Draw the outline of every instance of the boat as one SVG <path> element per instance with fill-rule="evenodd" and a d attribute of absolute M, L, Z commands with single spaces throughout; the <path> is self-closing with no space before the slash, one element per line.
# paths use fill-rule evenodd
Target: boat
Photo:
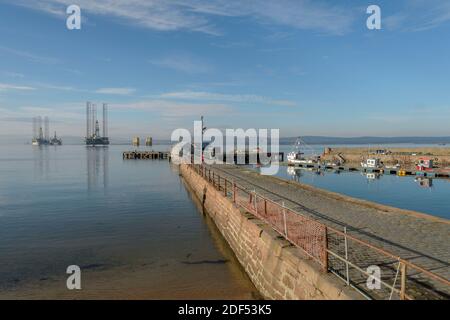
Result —
<path fill-rule="evenodd" d="M 361 163 L 361 167 L 364 168 L 381 168 L 381 164 L 380 159 L 376 158 L 369 158 L 362 162 Z"/>
<path fill-rule="evenodd" d="M 397 164 L 393 165 L 387 165 L 386 164 L 385 169 L 397 169 L 401 168 L 401 165 L 400 164 Z"/>
<path fill-rule="evenodd" d="M 420 158 L 418 162 L 416 164 L 416 169 L 419 171 L 433 171 L 434 165 L 433 159 L 427 158 Z"/>
<path fill-rule="evenodd" d="M 294 151 L 287 154 L 287 159 L 288 163 L 293 164 L 314 164 L 318 162 L 313 159 L 310 159 L 302 157 L 303 153 Z"/>
<path fill-rule="evenodd" d="M 289 164 L 307 164 L 305 165 L 311 164 L 309 165 L 317 164 L 320 160 L 320 156 L 314 155 L 310 157 L 306 158 L 303 156 L 304 154 L 299 148 L 303 145 L 307 146 L 306 145 L 301 139 L 302 138 L 297 138 L 297 139 L 294 145 L 294 150 L 288 153 L 286 158 L 287 158 L 288 165 Z"/>

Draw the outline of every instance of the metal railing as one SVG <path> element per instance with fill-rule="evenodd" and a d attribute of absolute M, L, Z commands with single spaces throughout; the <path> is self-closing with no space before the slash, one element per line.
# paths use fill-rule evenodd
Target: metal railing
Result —
<path fill-rule="evenodd" d="M 279 203 L 264 196 L 241 186 L 221 175 L 205 165 L 197 165 L 189 164 L 188 166 L 224 195 L 229 198 L 237 205 L 267 223 L 284 238 L 297 247 L 326 271 L 330 271 L 368 298 L 381 299 L 390 299 L 397 298 L 403 300 L 436 298 L 449 297 L 450 281 L 443 277 L 412 263 L 401 257 L 361 239 L 349 234 L 346 227 L 342 231 L 324 224 L 310 217 L 286 207 L 283 202 Z M 367 284 L 368 280 L 377 282 L 381 287 L 376 290 L 368 290 Z M 375 266 L 379 268 L 381 275 L 367 271 L 370 266 Z"/>

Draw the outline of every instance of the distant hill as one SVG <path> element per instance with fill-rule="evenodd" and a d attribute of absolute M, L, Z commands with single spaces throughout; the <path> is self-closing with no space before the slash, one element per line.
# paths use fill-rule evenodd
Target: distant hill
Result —
<path fill-rule="evenodd" d="M 301 136 L 302 140 L 306 143 L 312 145 L 346 145 L 369 144 L 373 145 L 398 144 L 445 144 L 450 145 L 450 136 L 442 137 L 339 137 L 317 136 Z M 26 136 L 0 135 L 0 144 L 5 145 L 30 144 L 32 139 Z M 71 136 L 62 136 L 63 144 L 68 145 L 80 145 L 84 144 L 84 138 Z M 116 145 L 131 145 L 131 138 L 115 137 L 110 137 L 111 144 Z M 279 139 L 281 145 L 293 145 L 298 137 L 283 137 Z M 158 145 L 164 144 L 170 145 L 174 144 L 168 140 L 160 139 L 154 139 L 153 144 Z"/>
<path fill-rule="evenodd" d="M 332 145 L 335 144 L 397 144 L 401 143 L 408 144 L 450 144 L 450 136 L 444 137 L 351 137 L 347 138 L 341 137 L 313 136 L 302 136 L 301 138 L 305 143 L 310 144 Z M 287 145 L 294 144 L 297 138 L 298 137 L 286 137 L 284 138 L 280 138 L 280 144 Z"/>

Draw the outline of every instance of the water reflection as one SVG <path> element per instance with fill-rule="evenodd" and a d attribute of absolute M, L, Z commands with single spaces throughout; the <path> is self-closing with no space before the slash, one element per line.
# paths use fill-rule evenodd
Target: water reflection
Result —
<path fill-rule="evenodd" d="M 380 179 L 380 173 L 362 173 L 363 177 L 364 175 L 368 181 L 369 182 L 375 180 Z"/>
<path fill-rule="evenodd" d="M 189 197 L 176 171 L 176 167 L 169 167 L 168 161 L 122 161 L 123 146 L 111 146 L 104 148 L 66 145 L 58 148 L 46 147 L 14 146 L 0 150 L 0 297 L 6 299 L 12 298 L 45 299 L 159 299 L 163 298 L 182 299 L 249 299 L 254 289 L 250 281 L 237 272 L 233 261 L 215 246 L 215 241 Z M 76 264 L 82 268 L 82 282 L 87 284 L 80 292 L 66 290 L 66 266 Z M 177 192 L 178 185 L 182 191 Z M 34 182 L 34 171 L 37 177 Z"/>
<path fill-rule="evenodd" d="M 433 179 L 429 178 L 421 177 L 417 177 L 416 179 L 415 177 L 415 182 L 417 182 L 419 186 L 426 189 L 434 187 L 433 186 Z"/>
<path fill-rule="evenodd" d="M 301 170 L 297 170 L 295 167 L 289 166 L 287 168 L 287 173 L 291 178 L 293 180 L 298 182 L 302 179 L 300 179 L 302 176 Z"/>
<path fill-rule="evenodd" d="M 287 169 L 287 175 L 291 177 L 291 179 L 295 181 L 300 182 L 300 178 L 304 176 L 303 172 L 317 176 L 323 176 L 326 174 L 325 173 L 322 169 L 318 168 L 305 168 L 288 166 Z M 334 173 L 339 174 L 340 172 L 339 170 L 335 170 Z"/>
<path fill-rule="evenodd" d="M 32 153 L 33 151 L 34 172 L 33 170 L 35 179 L 38 178 L 42 179 L 43 178 L 49 178 L 50 168 L 49 150 L 48 146 L 33 146 Z"/>
<path fill-rule="evenodd" d="M 98 188 L 100 182 L 106 191 L 109 181 L 109 167 L 108 163 L 109 155 L 109 149 L 106 147 L 86 147 L 87 163 L 87 176 L 88 190 L 90 191 Z"/>
<path fill-rule="evenodd" d="M 349 196 L 379 203 L 404 209 L 418 211 L 446 218 L 450 217 L 449 210 L 449 206 L 448 195 L 450 191 L 450 179 L 408 176 L 404 177 L 388 174 L 341 171 L 324 170 L 318 175 L 316 169 L 309 169 L 294 167 L 281 168 L 276 176 L 286 179 L 292 180 L 334 192 L 344 194 Z"/>

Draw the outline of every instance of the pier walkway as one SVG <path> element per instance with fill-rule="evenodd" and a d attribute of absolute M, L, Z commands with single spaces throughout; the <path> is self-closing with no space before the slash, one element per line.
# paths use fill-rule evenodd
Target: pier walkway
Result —
<path fill-rule="evenodd" d="M 271 176 L 263 176 L 246 167 L 229 165 L 207 166 L 218 176 L 225 179 L 216 181 L 219 185 L 228 180 L 250 191 L 254 191 L 263 197 L 283 205 L 291 210 L 315 220 L 331 228 L 343 231 L 345 227 L 347 234 L 371 244 L 445 279 L 450 279 L 450 221 L 416 212 L 399 209 L 349 197 Z M 398 261 L 379 254 L 356 242 L 348 243 L 346 251 L 342 239 L 328 231 L 328 247 L 343 255 L 345 250 L 349 256 L 348 260 L 353 262 L 355 266 L 365 270 L 372 265 L 380 266 L 382 272 L 381 277 L 385 282 L 393 284 L 403 280 L 407 285 L 407 296 L 416 299 L 450 299 L 450 286 L 423 273 L 410 269 L 406 272 L 408 279 L 400 279 Z M 367 290 L 367 276 L 351 266 L 346 272 L 346 264 L 329 254 L 328 259 L 328 268 L 344 279 L 350 278 L 352 283 L 370 296 L 383 299 L 389 299 L 391 289 Z"/>
<path fill-rule="evenodd" d="M 154 151 L 140 151 L 136 150 L 134 151 L 127 151 L 123 152 L 123 159 L 131 160 L 129 159 L 138 160 L 136 159 L 143 160 L 154 160 L 169 159 L 170 161 L 170 153 L 168 152 Z"/>

